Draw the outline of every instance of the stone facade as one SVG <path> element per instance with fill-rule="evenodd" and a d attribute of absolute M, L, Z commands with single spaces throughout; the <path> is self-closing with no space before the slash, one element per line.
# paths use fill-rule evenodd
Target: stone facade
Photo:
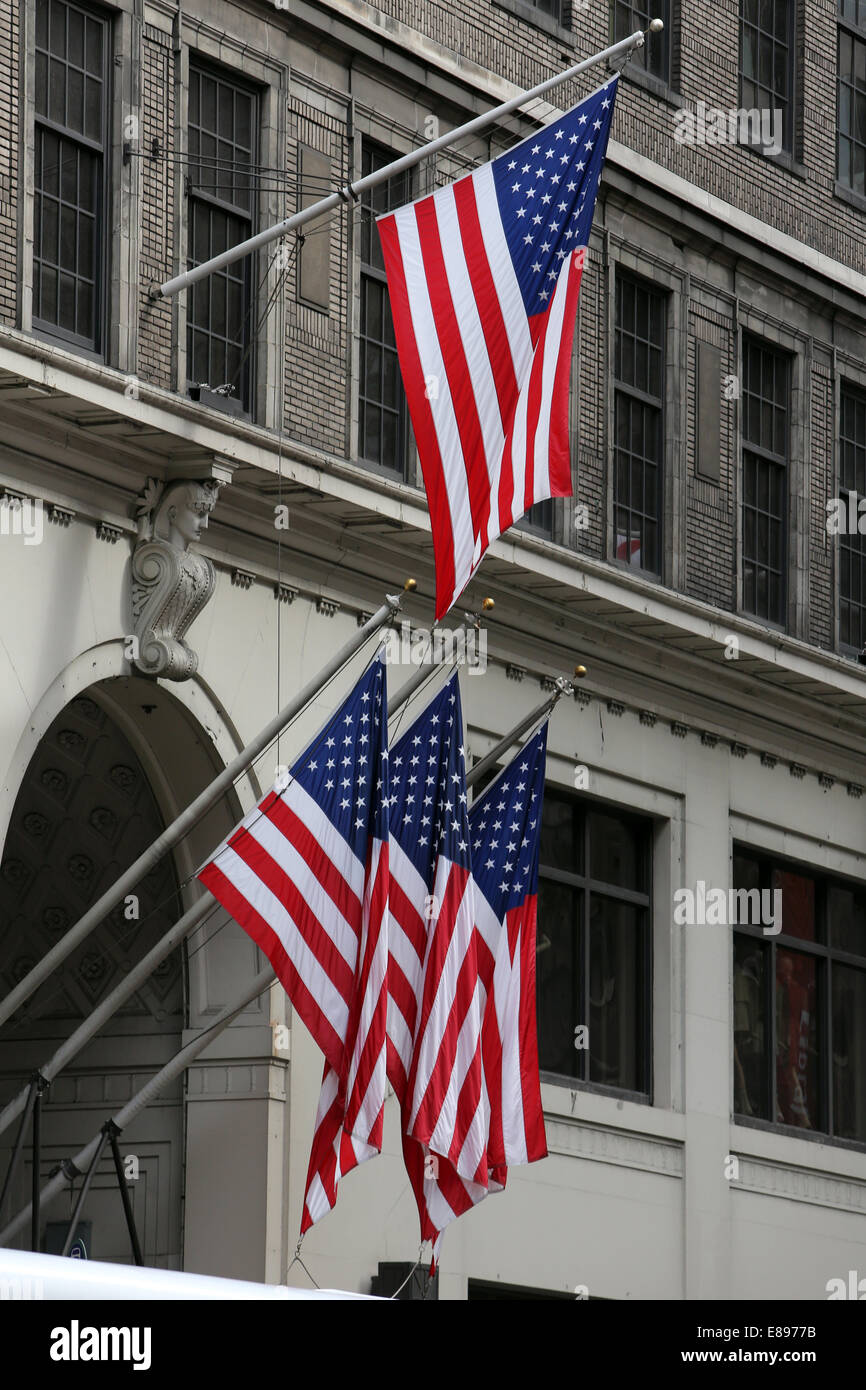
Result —
<path fill-rule="evenodd" d="M 798 0 L 794 150 L 775 159 L 736 144 L 688 146 L 675 140 L 677 111 L 738 107 L 738 5 L 672 0 L 670 85 L 626 68 L 581 293 L 573 382 L 573 498 L 556 502 L 550 534 L 515 529 L 493 547 L 466 599 L 495 596 L 488 674 L 463 680 L 470 752 L 478 758 L 578 659 L 590 675 L 552 721 L 549 784 L 652 821 L 651 1089 L 642 1100 L 545 1077 L 549 1158 L 459 1223 L 445 1239 L 440 1297 L 464 1298 L 472 1280 L 618 1298 L 823 1297 L 825 1282 L 866 1260 L 865 1148 L 734 1119 L 732 942 L 725 931 L 671 924 L 671 892 L 698 879 L 728 885 L 735 840 L 826 873 L 863 881 L 864 676 L 838 642 L 838 561 L 824 518 L 837 481 L 840 383 L 866 387 L 864 204 L 835 185 L 832 156 L 837 24 L 833 0 Z M 406 616 L 429 626 L 433 565 L 426 505 L 411 450 L 408 481 L 359 461 L 360 208 L 343 206 L 305 240 L 261 251 L 253 271 L 254 387 L 246 417 L 190 399 L 185 297 L 155 301 L 148 290 L 188 264 L 188 103 L 191 60 L 243 79 L 257 95 L 257 226 L 275 224 L 320 186 L 359 177 L 364 141 L 401 153 L 611 42 L 607 4 L 574 5 L 559 26 L 520 0 L 426 3 L 293 0 L 291 8 L 201 0 L 192 15 L 163 0 L 111 5 L 115 56 L 109 126 L 105 352 L 97 358 L 33 330 L 32 40 L 35 0 L 0 3 L 0 225 L 0 484 L 42 502 L 51 521 L 38 546 L 8 535 L 0 543 L 3 591 L 21 594 L 18 613 L 0 618 L 0 836 L 17 816 L 29 763 L 64 706 L 88 691 L 134 747 L 165 822 L 191 800 L 409 573 L 419 581 Z M 299 1025 L 278 1046 L 274 1031 L 291 1020 L 277 988 L 247 1010 L 188 1074 L 186 1086 L 122 1141 L 142 1148 L 154 1178 L 139 1200 L 153 1259 L 211 1273 L 284 1281 L 295 1244 L 321 1063 Z M 667 295 L 661 578 L 616 562 L 612 516 L 613 342 L 617 276 L 631 274 Z M 125 657 L 137 499 L 150 478 L 225 483 L 199 550 L 214 567 L 215 594 L 188 634 L 199 668 L 184 684 L 144 679 Z M 739 576 L 743 333 L 791 354 L 787 620 L 778 631 L 742 612 Z M 303 1250 L 320 1283 L 367 1291 L 379 1262 L 414 1260 L 418 1241 L 390 1100 L 385 1154 L 345 1181 L 336 1210 L 309 1235 Z M 45 1169 L 84 1140 L 178 1044 L 154 1012 L 139 1038 L 96 1042 L 51 1094 Z M 189 943 L 184 1041 L 213 1017 L 257 967 L 257 952 L 239 930 L 215 921 Z M 332 686 L 174 854 L 185 908 L 195 900 L 193 871 L 341 697 Z M 415 170 L 413 194 L 426 192 L 503 149 L 557 109 L 543 104 Z M 699 474 L 701 347 L 718 350 L 718 479 Z M 4 1101 L 63 1031 L 56 1021 L 21 1046 L 0 1029 Z M 104 1253 L 124 1257 L 116 1195 L 107 1176 L 93 1194 Z M 598 69 L 553 96 L 561 108 L 598 85 Z M 302 281 L 319 238 L 314 298 Z M 289 528 L 274 530 L 277 506 L 289 506 Z"/>

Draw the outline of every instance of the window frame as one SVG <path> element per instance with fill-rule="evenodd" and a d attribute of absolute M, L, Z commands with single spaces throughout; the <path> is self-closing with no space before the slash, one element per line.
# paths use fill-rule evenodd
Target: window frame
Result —
<path fill-rule="evenodd" d="M 840 124 L 841 95 L 842 81 L 840 62 L 841 52 L 841 38 L 843 33 L 847 34 L 853 44 L 860 43 L 866 49 L 866 8 L 861 21 L 852 21 L 841 13 L 839 7 L 844 0 L 837 0 L 836 27 L 837 40 L 836 47 L 836 117 L 835 124 L 836 142 L 835 179 L 837 192 L 841 192 L 843 196 L 857 200 L 859 206 L 866 206 L 866 180 L 862 191 L 856 189 L 853 182 L 842 181 L 840 170 L 840 150 L 842 134 Z M 846 136 L 853 146 L 856 142 L 852 132 Z M 866 86 L 864 86 L 864 100 L 866 100 Z"/>
<path fill-rule="evenodd" d="M 355 339 L 357 352 L 357 368 L 354 378 L 353 394 L 356 411 L 356 455 L 359 466 L 385 478 L 411 486 L 415 485 L 414 453 L 407 399 L 398 360 L 397 373 L 399 407 L 398 414 L 398 434 L 401 456 L 400 467 L 394 467 L 375 459 L 368 458 L 362 451 L 363 424 L 362 415 L 365 401 L 362 365 L 363 343 L 368 340 L 362 316 L 364 300 L 364 279 L 373 280 L 385 288 L 390 306 L 390 293 L 385 270 L 364 260 L 363 255 L 363 229 L 361 218 L 366 195 L 362 195 L 359 201 L 358 249 L 356 258 L 357 270 L 357 331 Z M 369 153 L 389 163 L 400 157 L 398 152 L 388 146 L 374 134 L 363 132 L 360 137 L 360 167 L 363 175 L 365 164 L 365 156 Z M 404 171 L 406 180 L 405 199 L 409 203 L 416 195 L 411 171 Z"/>
<path fill-rule="evenodd" d="M 114 98 L 115 15 L 111 12 L 91 3 L 82 4 L 79 0 L 50 0 L 49 9 L 55 3 L 61 3 L 67 11 L 72 9 L 101 24 L 103 35 L 101 145 L 87 136 L 38 113 L 36 79 L 36 1 L 32 9 L 33 61 L 32 99 L 29 104 L 33 139 L 33 181 L 30 195 L 32 248 L 30 267 L 30 289 L 34 305 L 39 261 L 36 254 L 36 203 L 41 191 L 36 188 L 35 165 L 38 128 L 52 131 L 61 139 L 97 154 L 101 162 L 101 174 L 97 181 L 97 205 L 94 216 L 94 336 L 92 340 L 40 317 L 31 309 L 30 330 L 35 337 L 68 347 L 93 361 L 104 362 L 108 360 L 110 282 L 112 239 L 109 223 L 111 204 L 111 128 Z"/>
<path fill-rule="evenodd" d="M 793 410 L 795 354 L 776 344 L 770 344 L 754 332 L 744 331 L 742 336 L 741 403 L 741 423 L 739 433 L 739 483 L 740 491 L 738 524 L 739 536 L 739 610 L 744 616 L 778 631 L 788 631 L 788 614 L 792 583 L 790 546 L 791 542 L 791 520 L 790 516 L 793 436 L 795 425 Z M 783 493 L 780 516 L 782 531 L 779 547 L 781 584 L 779 605 L 780 617 L 775 618 L 756 612 L 745 605 L 745 569 L 746 561 L 745 516 L 745 454 L 752 455 L 759 465 L 763 463 L 781 470 L 783 479 Z M 784 458 L 765 446 L 747 439 L 745 401 L 747 390 L 746 350 L 754 350 L 767 354 L 784 363 L 786 370 L 786 389 L 784 407 L 786 422 L 786 450 Z M 749 556 L 749 562 L 757 566 L 757 556 Z M 770 572 L 769 554 L 767 564 L 759 566 Z"/>
<path fill-rule="evenodd" d="M 735 1111 L 735 1090 L 731 1091 L 731 1121 L 735 1124 L 866 1153 L 866 1141 L 842 1137 L 833 1133 L 832 972 L 833 963 L 866 971 L 866 958 L 829 944 L 827 905 L 828 888 L 836 886 L 866 891 L 866 881 L 822 869 L 757 848 L 734 837 L 731 854 L 731 882 L 734 887 L 733 861 L 739 854 L 756 862 L 760 865 L 761 889 L 771 886 L 773 869 L 811 878 L 815 884 L 815 917 L 817 938 L 819 923 L 823 922 L 826 941 L 813 941 L 781 932 L 766 936 L 761 925 L 736 925 L 731 931 L 731 987 L 733 991 L 735 952 L 738 937 L 756 940 L 766 949 L 769 965 L 765 972 L 763 1007 L 772 1033 L 772 1046 L 767 1046 L 765 1064 L 770 1112 L 775 1114 L 777 1103 L 776 948 L 811 956 L 816 961 L 817 1039 L 820 1128 L 811 1129 L 757 1116 L 747 1116 Z M 734 1017 L 732 1011 L 730 1042 L 732 1059 L 734 1054 Z"/>
<path fill-rule="evenodd" d="M 624 69 L 624 76 L 637 78 L 638 82 L 645 82 L 654 90 L 667 93 L 672 89 L 674 61 L 674 27 L 678 0 L 608 0 L 608 25 L 609 41 L 611 45 L 627 37 L 638 29 L 646 30 L 652 18 L 658 17 L 663 20 L 664 28 L 660 34 L 652 34 L 641 49 L 633 50 Z M 655 45 L 662 44 L 662 74 L 652 71 L 647 65 L 649 44 Z M 617 13 L 623 5 L 627 5 L 632 17 L 628 30 L 617 39 Z M 646 16 L 634 14 L 638 5 L 646 7 Z"/>
<path fill-rule="evenodd" d="M 667 451 L 668 379 L 669 372 L 668 341 L 672 318 L 669 289 L 659 287 L 633 271 L 617 264 L 613 287 L 611 357 L 612 413 L 611 419 L 612 519 L 609 560 L 618 568 L 657 582 L 664 582 L 666 570 L 666 547 L 668 539 L 664 526 L 668 463 Z M 619 507 L 617 482 L 618 466 L 617 426 L 619 400 L 623 397 L 658 411 L 658 451 L 655 524 L 657 569 L 649 569 L 643 563 L 643 538 L 641 542 L 642 562 L 639 567 L 617 557 L 617 512 Z M 661 353 L 661 393 L 657 398 L 634 386 L 620 380 L 616 372 L 621 285 L 629 284 L 638 292 L 657 298 L 662 312 L 658 349 Z M 642 520 L 652 520 L 646 512 L 640 512 Z M 644 484 L 646 461 L 643 457 Z M 623 509 L 632 515 L 631 506 Z M 648 337 L 648 345 L 655 346 Z"/>
<path fill-rule="evenodd" d="M 866 579 L 863 585 L 861 601 L 856 603 L 850 598 L 844 599 L 842 588 L 842 553 L 844 549 L 854 552 L 856 547 L 860 551 L 862 563 L 866 568 L 866 535 L 862 535 L 858 532 L 853 536 L 843 530 L 838 534 L 836 552 L 837 577 L 835 587 L 839 639 L 837 644 L 844 655 L 856 657 L 866 649 Z M 847 517 L 847 499 L 852 493 L 860 499 L 866 496 L 866 487 L 858 494 L 856 484 L 851 488 L 843 481 L 843 422 L 845 401 L 849 399 L 866 412 L 866 388 L 843 379 L 840 383 L 838 417 L 839 423 L 838 444 L 839 456 L 838 477 L 834 497 L 846 500 L 845 512 Z M 858 644 L 847 642 L 842 638 L 842 609 L 845 602 L 861 610 L 860 624 L 862 641 Z M 866 440 L 864 440 L 864 452 L 866 452 Z M 852 441 L 856 448 L 856 439 Z"/>
<path fill-rule="evenodd" d="M 242 72 L 213 60 L 209 55 L 190 47 L 186 72 L 187 100 L 184 108 L 185 128 L 184 146 L 190 170 L 195 163 L 190 147 L 189 93 L 193 74 L 197 73 L 230 87 L 248 97 L 251 101 L 250 204 L 248 213 L 238 205 L 222 199 L 210 190 L 198 192 L 188 173 L 184 174 L 183 196 L 186 260 L 188 267 L 193 265 L 193 209 L 195 205 L 215 210 L 240 221 L 247 215 L 249 222 L 248 236 L 256 235 L 260 218 L 260 177 L 257 163 L 261 148 L 262 93 L 259 86 Z M 255 422 L 258 393 L 258 345 L 257 320 L 260 258 L 255 251 L 241 262 L 245 269 L 242 312 L 243 336 L 241 344 L 242 367 L 239 380 L 235 385 L 236 394 L 222 399 L 209 393 L 207 404 Z M 196 286 L 187 291 L 184 321 L 185 390 L 187 394 L 204 384 L 195 381 L 192 374 L 191 334 L 195 331 L 206 332 L 208 339 L 219 336 L 194 324 L 192 318 L 192 299 Z M 239 411 L 230 410 L 229 401 L 239 407 Z"/>
<path fill-rule="evenodd" d="M 764 157 L 794 159 L 795 153 L 797 92 L 798 9 L 800 0 L 787 0 L 788 9 L 786 78 L 788 89 L 783 118 L 782 148 L 778 156 L 764 150 L 763 145 L 758 148 Z M 740 109 L 768 109 L 745 101 L 743 87 L 746 80 L 761 91 L 771 92 L 775 101 L 777 95 L 774 89 L 766 89 L 753 77 L 746 77 L 743 66 L 744 44 L 744 32 L 747 25 L 756 30 L 758 36 L 772 38 L 774 49 L 777 42 L 775 33 L 761 29 L 759 20 L 754 23 L 745 20 L 745 7 L 748 0 L 739 0 L 737 90 Z"/>
<path fill-rule="evenodd" d="M 575 959 L 579 964 L 580 977 L 575 982 L 574 1011 L 583 1014 L 574 1026 L 589 1025 L 590 955 L 590 905 L 593 892 L 607 900 L 615 900 L 636 908 L 640 915 L 638 929 L 642 935 L 638 957 L 641 976 L 638 986 L 637 1059 L 643 1089 L 635 1090 L 613 1086 L 591 1079 L 589 1072 L 590 1049 L 577 1050 L 578 1074 L 573 1075 L 544 1069 L 539 1055 L 540 1080 L 544 1082 L 646 1105 L 654 1105 L 654 1029 L 653 1006 L 654 930 L 653 912 L 654 904 L 654 836 L 652 819 L 641 812 L 596 798 L 577 795 L 547 782 L 544 790 L 545 806 L 551 796 L 568 804 L 582 816 L 583 855 L 584 873 L 578 873 L 543 863 L 540 855 L 538 873 L 539 893 L 538 932 L 542 926 L 540 907 L 541 883 L 546 881 L 564 886 L 580 897 L 575 904 L 578 936 Z M 589 816 L 593 813 L 617 817 L 638 829 L 644 840 L 640 849 L 644 890 L 637 891 L 592 878 L 590 871 L 590 848 Z M 540 1021 L 541 1007 L 537 999 L 537 1016 Z"/>

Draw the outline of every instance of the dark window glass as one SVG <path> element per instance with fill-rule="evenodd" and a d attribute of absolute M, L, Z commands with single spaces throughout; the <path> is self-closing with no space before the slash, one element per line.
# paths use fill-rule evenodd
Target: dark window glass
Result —
<path fill-rule="evenodd" d="M 664 21 L 664 30 L 659 34 L 648 34 L 643 47 L 631 51 L 630 65 L 639 66 L 666 83 L 670 81 L 670 0 L 611 0 L 613 42 L 620 42 L 639 29 L 646 32 L 652 19 L 658 17 Z"/>
<path fill-rule="evenodd" d="M 866 886 L 807 874 L 759 855 L 735 850 L 733 873 L 735 888 L 760 893 L 762 916 L 738 917 L 734 938 L 733 1043 L 734 1051 L 734 1112 L 738 1115 L 866 1143 Z M 779 932 L 763 930 L 770 925 L 781 927 Z M 781 905 L 772 895 L 781 892 Z"/>
<path fill-rule="evenodd" d="M 406 477 L 408 423 L 405 397 L 399 368 L 390 303 L 376 218 L 411 201 L 409 175 L 403 173 L 363 193 L 360 208 L 360 246 L 361 278 L 359 365 L 359 457 Z M 393 160 L 393 154 L 365 142 L 362 152 L 362 172 L 365 177 Z"/>
<path fill-rule="evenodd" d="M 784 624 L 786 600 L 787 502 L 787 466 L 789 454 L 789 390 L 790 368 L 788 358 L 748 338 L 744 341 L 743 420 L 743 597 L 743 611 L 779 624 Z"/>
<path fill-rule="evenodd" d="M 794 73 L 794 0 L 740 0 L 740 106 L 745 109 L 780 113 L 783 149 L 791 150 Z"/>
<path fill-rule="evenodd" d="M 614 509 L 615 557 L 620 560 L 654 574 L 661 574 L 661 521 L 665 356 L 665 296 L 619 273 L 616 282 L 615 374 Z"/>
<path fill-rule="evenodd" d="M 105 266 L 103 225 L 104 203 L 107 23 L 62 0 L 37 0 L 36 14 L 34 168 L 34 259 L 33 326 L 46 329 L 72 343 L 97 351 L 102 351 Z"/>
<path fill-rule="evenodd" d="M 646 1094 L 650 1090 L 649 993 L 650 900 L 649 895 L 650 830 L 648 821 L 593 807 L 575 799 L 546 790 L 541 840 L 536 970 L 539 1059 L 541 1070 L 625 1091 Z"/>
<path fill-rule="evenodd" d="M 866 194 L 866 37 L 859 38 L 852 28 L 866 29 L 866 0 L 840 0 L 838 13 L 843 22 L 838 29 L 837 82 L 837 177 L 839 182 L 861 194 Z"/>
<path fill-rule="evenodd" d="M 245 87 L 209 69 L 191 64 L 188 115 L 189 172 L 188 179 L 189 224 L 189 265 L 197 265 L 251 236 L 254 232 L 257 181 L 255 136 L 257 112 L 256 96 Z M 206 386 L 240 402 L 246 411 L 251 409 L 252 384 L 253 298 L 252 294 L 253 256 L 219 270 L 190 288 L 187 307 L 187 377 L 191 385 Z"/>
<path fill-rule="evenodd" d="M 842 527 L 839 534 L 839 585 L 840 641 L 843 645 L 863 649 L 866 645 L 866 536 L 859 533 L 860 514 L 857 507 L 866 494 L 866 399 L 843 386 L 840 399 L 840 497 L 844 504 Z M 856 525 L 854 530 L 849 529 L 852 519 Z"/>

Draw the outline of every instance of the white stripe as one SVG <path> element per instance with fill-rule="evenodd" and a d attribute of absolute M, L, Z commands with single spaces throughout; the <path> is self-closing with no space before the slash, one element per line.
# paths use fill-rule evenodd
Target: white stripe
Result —
<path fill-rule="evenodd" d="M 469 573 L 474 546 L 467 472 L 428 290 L 414 206 L 398 210 L 393 216 L 402 256 L 411 320 L 424 379 L 433 377 L 439 394 L 430 397 L 431 414 L 443 468 L 445 489 L 450 513 L 454 547 L 456 586 L 458 592 Z"/>
<path fill-rule="evenodd" d="M 249 827 L 249 836 L 261 846 L 295 888 L 350 969 L 355 971 L 358 955 L 358 936 L 304 858 L 282 831 L 267 815 L 261 815 Z M 316 818 L 318 825 L 307 824 L 334 870 L 345 880 L 344 866 L 351 871 L 358 863 L 342 836 L 320 812 Z M 363 880 L 358 888 L 363 892 Z"/>
<path fill-rule="evenodd" d="M 542 388 L 534 444 L 533 459 L 534 463 L 533 496 L 535 501 L 550 498 L 550 426 L 552 398 L 561 344 L 567 295 L 573 262 L 571 256 L 558 278 L 549 312 L 542 370 Z"/>
<path fill-rule="evenodd" d="M 499 953 L 504 959 L 501 966 L 498 959 L 494 988 L 494 995 L 502 1045 L 501 1073 L 503 1138 L 507 1165 L 526 1164 L 527 1158 L 520 1053 L 520 932 L 518 936 L 513 964 L 511 964 L 507 930 L 503 935 L 505 949 Z"/>
<path fill-rule="evenodd" d="M 279 899 L 248 867 L 231 848 L 227 848 L 220 857 L 218 867 L 228 880 L 261 918 L 270 926 L 315 1002 L 341 1039 L 345 1039 L 349 1013 L 347 1004 L 305 941 L 298 925 Z"/>
<path fill-rule="evenodd" d="M 434 195 L 441 244 L 446 273 L 470 378 L 484 444 L 488 481 L 492 478 L 502 451 L 504 440 L 499 401 L 485 338 L 467 265 L 452 184 Z"/>
<path fill-rule="evenodd" d="M 471 174 L 473 182 L 481 232 L 487 258 L 505 326 L 516 380 L 519 385 L 532 360 L 532 346 L 526 309 L 514 268 L 500 214 L 492 166 L 488 163 Z"/>

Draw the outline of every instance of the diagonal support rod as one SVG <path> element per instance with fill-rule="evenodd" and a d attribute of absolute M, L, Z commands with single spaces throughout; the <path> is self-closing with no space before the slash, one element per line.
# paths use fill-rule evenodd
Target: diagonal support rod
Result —
<path fill-rule="evenodd" d="M 499 105 L 364 177 L 351 183 L 237 245 L 159 285 L 154 285 L 149 292 L 152 299 L 169 297 L 337 207 L 340 203 L 356 199 L 365 191 L 386 181 L 466 136 L 474 134 L 572 78 L 607 60 L 614 63 L 645 43 L 645 32 L 638 30 L 628 37 Z M 662 19 L 653 19 L 646 33 L 661 31 L 664 27 Z"/>

